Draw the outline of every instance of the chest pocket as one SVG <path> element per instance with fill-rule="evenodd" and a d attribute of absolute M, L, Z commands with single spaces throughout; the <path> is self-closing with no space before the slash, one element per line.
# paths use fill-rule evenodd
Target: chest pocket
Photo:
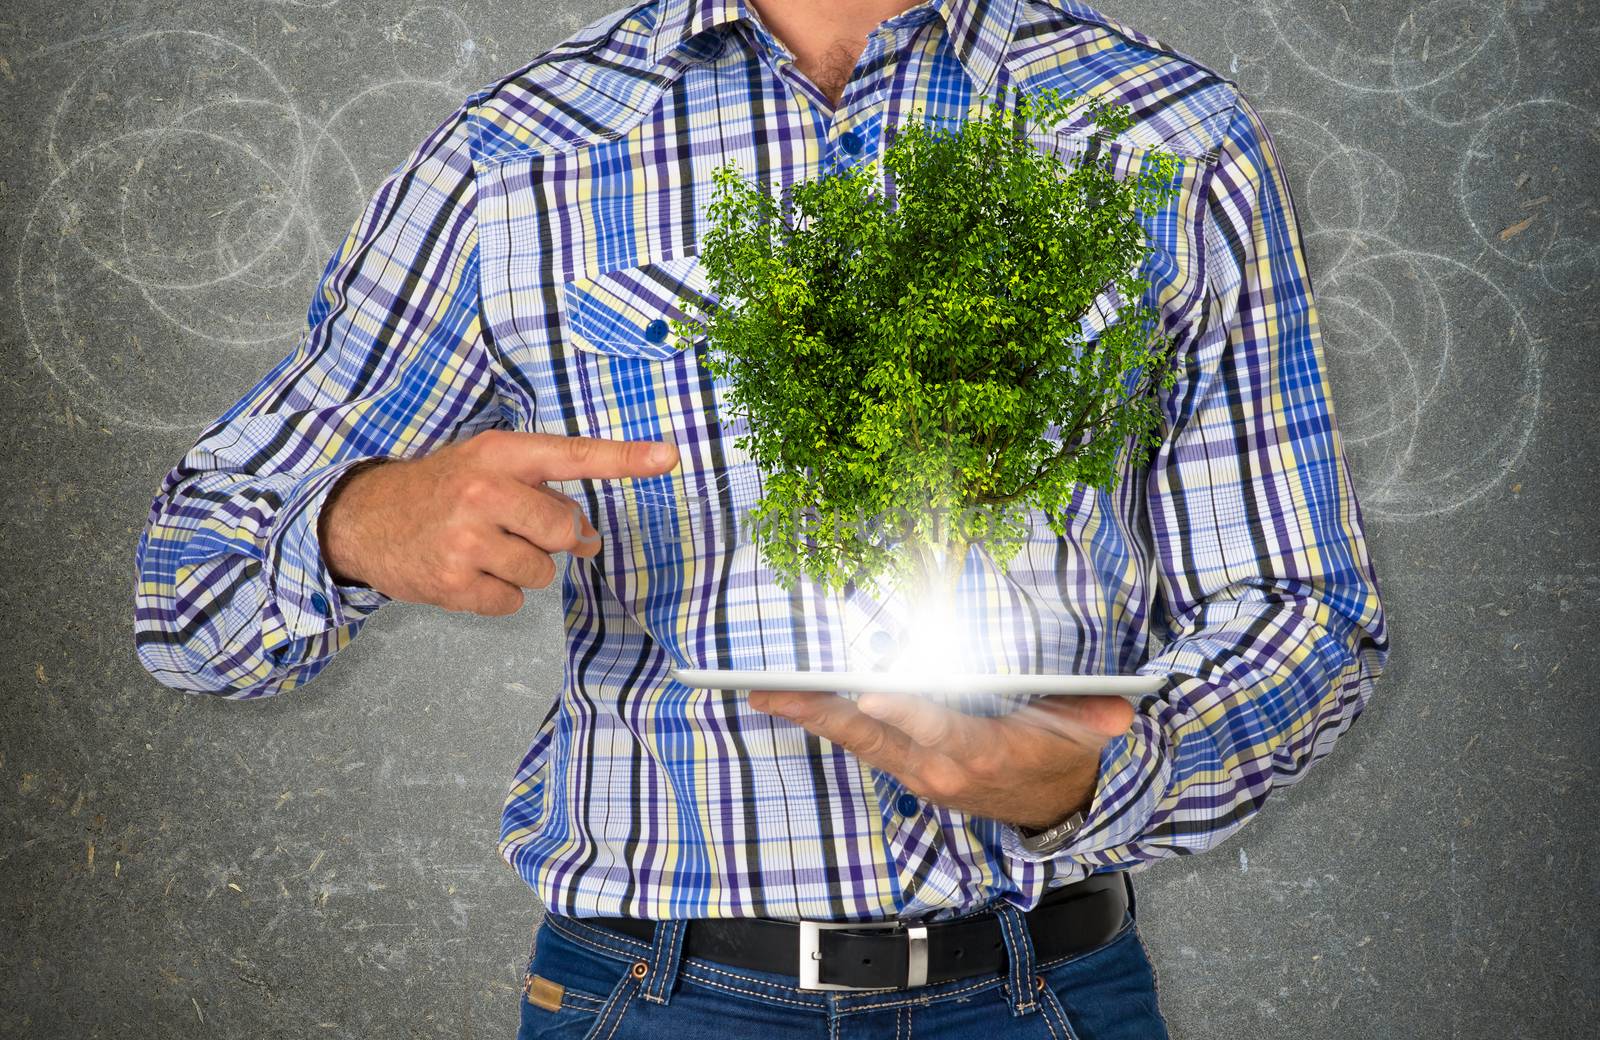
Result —
<path fill-rule="evenodd" d="M 1194 153 L 1195 139 L 1183 135 L 1150 147 L 1119 140 L 1107 140 L 1083 133 L 1036 130 L 1029 135 L 1034 146 L 1054 155 L 1070 170 L 1092 162 L 1106 164 L 1115 179 L 1125 182 L 1157 171 L 1156 155 L 1164 153 L 1176 159 L 1172 183 L 1175 190 L 1159 211 L 1141 212 L 1137 218 L 1145 230 L 1145 253 L 1130 273 L 1146 284 L 1138 299 L 1126 299 L 1109 283 L 1099 290 L 1080 319 L 1082 342 L 1093 345 L 1115 326 L 1123 324 L 1136 309 L 1147 308 L 1157 314 L 1157 327 L 1149 331 L 1169 336 L 1180 354 L 1202 326 L 1199 321 L 1204 293 L 1199 266 L 1191 259 L 1202 255 L 1204 247 L 1188 218 L 1208 167 L 1207 155 Z"/>
<path fill-rule="evenodd" d="M 687 320 L 693 311 L 711 305 L 707 278 L 696 256 L 685 256 L 581 277 L 563 284 L 563 302 L 574 345 L 580 350 L 612 356 L 664 361 L 676 357 L 686 349 L 672 331 L 671 322 Z"/>

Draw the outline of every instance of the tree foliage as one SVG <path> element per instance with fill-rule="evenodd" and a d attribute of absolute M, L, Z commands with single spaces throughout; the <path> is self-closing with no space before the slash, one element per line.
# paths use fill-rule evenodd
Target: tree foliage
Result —
<path fill-rule="evenodd" d="M 1048 91 L 995 98 L 979 115 L 951 126 L 914 119 L 894 132 L 883 154 L 883 191 L 872 163 L 779 190 L 747 180 L 733 167 L 718 169 L 701 254 L 713 302 L 684 301 L 690 319 L 674 324 L 680 344 L 705 337 L 706 363 L 727 384 L 728 420 L 746 421 L 739 443 L 766 475 L 765 493 L 750 518 L 763 555 L 786 586 L 803 575 L 827 587 L 876 582 L 888 575 L 954 583 L 970 546 L 982 541 L 1001 565 L 1020 547 L 1030 510 L 1042 510 L 1059 534 L 1075 484 L 1110 489 L 1120 446 L 1149 451 L 1161 418 L 1151 389 L 1172 386 L 1171 343 L 1159 334 L 1157 314 L 1141 304 L 1146 240 L 1138 218 L 1170 198 L 1177 159 L 1153 152 L 1136 176 L 1118 180 L 1107 157 L 1072 163 L 1033 143 L 1029 131 L 1055 125 L 1072 108 L 1072 98 Z M 1113 321 L 1086 341 L 1081 321 L 1098 294 L 1109 288 L 1122 303 Z M 1126 108 L 1090 103 L 1096 139 L 1112 138 L 1130 124 Z"/>

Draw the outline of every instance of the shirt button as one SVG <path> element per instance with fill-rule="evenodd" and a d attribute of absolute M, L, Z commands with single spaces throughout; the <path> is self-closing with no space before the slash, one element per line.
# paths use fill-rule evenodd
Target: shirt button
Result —
<path fill-rule="evenodd" d="M 916 796 L 906 792 L 896 799 L 896 809 L 903 817 L 910 817 L 916 815 L 919 810 L 920 804 Z"/>
<path fill-rule="evenodd" d="M 888 632 L 880 629 L 872 633 L 869 639 L 869 646 L 873 653 L 881 656 L 889 653 L 895 648 L 896 642 L 893 636 Z"/>
<path fill-rule="evenodd" d="M 855 155 L 862 151 L 863 143 L 861 136 L 854 131 L 848 131 L 840 135 L 838 142 L 839 146 L 846 154 Z"/>
<path fill-rule="evenodd" d="M 326 598 L 319 592 L 313 592 L 309 598 L 310 605 L 313 611 L 323 616 L 329 615 L 329 604 Z"/>
<path fill-rule="evenodd" d="M 647 341 L 654 344 L 664 343 L 669 331 L 668 323 L 664 320 L 659 318 L 650 322 L 644 329 L 644 335 Z"/>

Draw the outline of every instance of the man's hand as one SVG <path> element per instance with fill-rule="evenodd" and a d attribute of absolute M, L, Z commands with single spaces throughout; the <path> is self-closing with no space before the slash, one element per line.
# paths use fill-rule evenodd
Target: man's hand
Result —
<path fill-rule="evenodd" d="M 943 806 L 1008 823 L 1044 829 L 1089 806 L 1097 783 L 1099 753 L 1105 744 L 1128 729 L 1133 720 L 1133 706 L 1120 696 L 1048 696 L 1008 715 L 996 717 L 969 716 L 912 695 L 865 693 L 856 703 L 831 693 L 751 691 L 750 707 L 789 719 L 899 779 L 911 792 Z"/>
<path fill-rule="evenodd" d="M 319 527 L 323 556 L 336 582 L 365 584 L 395 599 L 435 604 L 449 610 L 499 616 L 515 613 L 524 603 L 523 589 L 548 586 L 557 572 L 551 554 L 564 551 L 588 558 L 599 551 L 599 537 L 574 500 L 543 485 L 548 480 L 642 477 L 664 474 L 678 463 L 678 449 L 667 443 L 621 441 L 492 430 L 443 447 L 425 456 L 357 468 L 340 481 L 324 506 Z"/>

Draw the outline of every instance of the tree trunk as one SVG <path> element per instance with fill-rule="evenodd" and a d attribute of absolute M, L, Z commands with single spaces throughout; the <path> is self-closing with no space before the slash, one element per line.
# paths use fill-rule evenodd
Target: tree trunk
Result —
<path fill-rule="evenodd" d="M 965 540 L 956 539 L 946 544 L 943 564 L 942 589 L 951 608 L 954 609 L 959 583 L 964 570 L 965 559 L 969 545 Z"/>

